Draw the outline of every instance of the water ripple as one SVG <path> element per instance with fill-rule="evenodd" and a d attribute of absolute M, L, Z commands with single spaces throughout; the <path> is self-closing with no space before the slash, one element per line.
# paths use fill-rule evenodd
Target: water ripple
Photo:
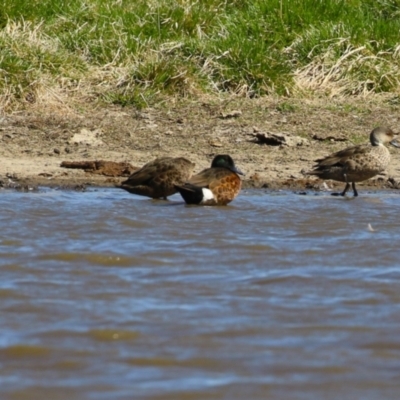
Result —
<path fill-rule="evenodd" d="M 177 194 L 168 201 L 153 201 L 113 189 L 93 189 L 83 193 L 42 189 L 36 193 L 1 192 L 0 264 L 2 275 L 0 283 L 0 397 L 14 399 L 41 398 L 64 399 L 265 399 L 352 399 L 397 399 L 400 388 L 397 377 L 400 366 L 398 333 L 400 329 L 400 270 L 397 250 L 400 234 L 393 210 L 398 204 L 398 193 L 364 193 L 358 199 L 333 198 L 327 194 L 303 196 L 283 191 L 245 190 L 229 207 L 187 207 Z"/>

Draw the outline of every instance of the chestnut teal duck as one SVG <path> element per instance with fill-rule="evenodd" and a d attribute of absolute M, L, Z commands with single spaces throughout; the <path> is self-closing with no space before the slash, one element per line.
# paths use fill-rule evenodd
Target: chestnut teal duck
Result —
<path fill-rule="evenodd" d="M 206 169 L 195 175 L 183 185 L 176 185 L 176 187 L 187 204 L 210 205 L 225 205 L 229 203 L 239 194 L 241 187 L 241 178 L 238 176 L 244 174 L 236 167 L 232 158 L 228 155 L 216 155 L 212 161 L 211 167 Z"/>

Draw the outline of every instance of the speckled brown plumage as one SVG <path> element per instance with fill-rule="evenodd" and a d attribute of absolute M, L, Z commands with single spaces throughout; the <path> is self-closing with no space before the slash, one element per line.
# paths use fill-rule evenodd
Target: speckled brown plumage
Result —
<path fill-rule="evenodd" d="M 306 173 L 310 175 L 315 175 L 322 179 L 330 179 L 346 183 L 346 187 L 340 195 L 344 196 L 351 183 L 354 191 L 354 196 L 358 195 L 357 191 L 355 187 L 355 183 L 369 179 L 385 170 L 389 164 L 390 160 L 390 153 L 384 144 L 389 143 L 397 147 L 400 145 L 394 139 L 396 135 L 390 128 L 378 127 L 373 130 L 370 135 L 370 144 L 366 144 L 350 147 L 340 151 L 321 159 L 316 160 L 317 163 L 312 171 Z"/>
<path fill-rule="evenodd" d="M 206 169 L 195 175 L 186 183 L 177 187 L 185 201 L 189 204 L 216 205 L 225 205 L 232 201 L 239 193 L 241 189 L 241 180 L 238 174 L 242 174 L 242 172 L 236 168 L 233 161 L 229 155 L 217 155 L 214 159 L 211 167 Z M 213 199 L 205 199 L 202 195 L 202 188 L 209 189 L 213 195 Z M 191 191 L 194 195 L 196 191 L 198 196 L 191 196 Z"/>
<path fill-rule="evenodd" d="M 126 180 L 119 187 L 134 194 L 150 197 L 156 199 L 161 198 L 165 198 L 177 192 L 175 185 L 182 184 L 190 178 L 194 170 L 195 164 L 184 158 L 162 157 L 150 162 L 146 164 L 140 169 L 136 171 Z"/>

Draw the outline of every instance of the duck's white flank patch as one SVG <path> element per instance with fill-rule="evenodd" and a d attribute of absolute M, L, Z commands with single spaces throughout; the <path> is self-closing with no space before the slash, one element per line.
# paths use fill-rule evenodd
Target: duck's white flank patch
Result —
<path fill-rule="evenodd" d="M 207 188 L 202 188 L 203 195 L 203 199 L 202 199 L 201 203 L 204 203 L 210 200 L 214 199 L 214 196 L 211 190 Z"/>

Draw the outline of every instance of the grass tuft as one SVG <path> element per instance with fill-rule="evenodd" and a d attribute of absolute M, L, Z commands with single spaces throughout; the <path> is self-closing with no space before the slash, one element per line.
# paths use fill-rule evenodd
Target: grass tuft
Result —
<path fill-rule="evenodd" d="M 273 94 L 288 96 L 326 95 L 331 96 L 364 96 L 376 93 L 400 91 L 399 56 L 400 6 L 396 0 L 377 1 L 365 0 L 330 0 L 317 2 L 309 0 L 256 0 L 251 2 L 210 0 L 195 2 L 187 0 L 114 1 L 94 0 L 81 1 L 47 0 L 38 1 L 16 0 L 4 0 L 0 12 L 0 108 L 12 109 L 42 102 L 99 101 L 144 107 L 164 95 L 196 96 L 200 93 L 234 93 L 251 97 Z"/>

